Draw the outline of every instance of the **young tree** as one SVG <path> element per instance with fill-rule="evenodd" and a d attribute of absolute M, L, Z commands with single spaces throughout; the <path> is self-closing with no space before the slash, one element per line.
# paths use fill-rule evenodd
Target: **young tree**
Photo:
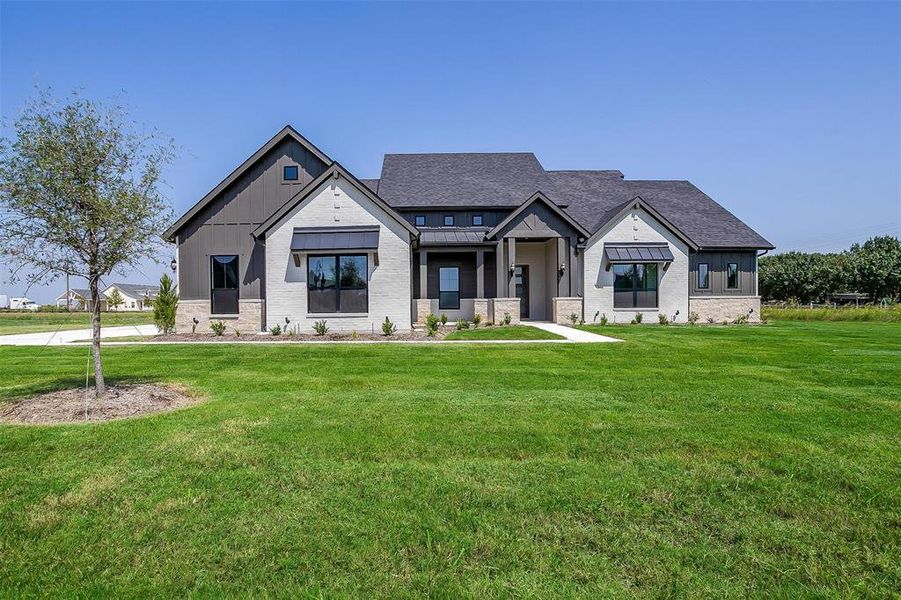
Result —
<path fill-rule="evenodd" d="M 161 170 L 173 157 L 172 141 L 161 142 L 157 134 L 133 129 L 120 107 L 106 107 L 75 95 L 59 105 L 47 92 L 29 102 L 15 124 L 13 137 L 0 139 L 0 254 L 10 261 L 13 279 L 25 278 L 30 283 L 47 282 L 67 272 L 88 279 L 92 303 L 92 349 L 96 396 L 103 396 L 106 392 L 100 349 L 100 279 L 149 258 L 157 261 L 162 241 L 159 234 L 171 219 L 171 209 L 160 190 Z"/>
<path fill-rule="evenodd" d="M 154 321 L 159 331 L 163 334 L 168 334 L 174 331 L 178 298 L 172 279 L 165 273 L 160 280 L 160 289 L 155 300 L 153 305 Z"/>
<path fill-rule="evenodd" d="M 125 302 L 123 297 L 117 288 L 113 288 L 112 292 L 107 299 L 107 305 L 110 309 L 115 310 Z"/>
<path fill-rule="evenodd" d="M 851 247 L 851 253 L 856 270 L 858 284 L 862 290 L 868 293 L 871 300 L 875 302 L 885 298 L 893 299 L 901 296 L 901 240 L 892 236 L 879 236 L 867 240 L 863 245 L 855 244 Z"/>

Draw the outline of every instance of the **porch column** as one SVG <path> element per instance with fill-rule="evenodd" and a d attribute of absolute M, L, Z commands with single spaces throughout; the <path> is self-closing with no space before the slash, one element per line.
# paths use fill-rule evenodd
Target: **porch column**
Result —
<path fill-rule="evenodd" d="M 583 275 L 582 271 L 579 267 L 579 261 L 576 255 L 576 251 L 577 237 L 568 237 L 569 245 L 569 277 L 572 296 L 581 296 L 582 292 L 582 286 L 581 286 Z"/>
<path fill-rule="evenodd" d="M 504 249 L 503 237 L 497 242 L 496 257 L 496 276 L 497 282 L 496 297 L 501 298 L 506 297 L 506 278 L 504 266 L 504 257 L 503 253 Z"/>
<path fill-rule="evenodd" d="M 476 298 L 485 298 L 485 289 L 484 266 L 484 250 L 479 248 L 476 252 Z"/>
<path fill-rule="evenodd" d="M 427 250 L 420 248 L 419 262 L 420 276 L 420 299 L 427 299 Z"/>
<path fill-rule="evenodd" d="M 572 268 L 572 264 L 568 261 L 567 250 L 567 238 L 560 237 L 556 239 L 557 247 L 557 285 L 556 296 L 565 297 L 570 295 L 570 290 L 569 279 Z M 562 266 L 566 267 L 561 276 L 559 269 Z"/>
<path fill-rule="evenodd" d="M 512 237 L 507 239 L 508 257 L 508 277 L 507 275 L 508 287 L 507 292 L 512 298 L 515 294 L 515 272 L 512 268 L 516 263 L 516 243 L 515 238 Z"/>

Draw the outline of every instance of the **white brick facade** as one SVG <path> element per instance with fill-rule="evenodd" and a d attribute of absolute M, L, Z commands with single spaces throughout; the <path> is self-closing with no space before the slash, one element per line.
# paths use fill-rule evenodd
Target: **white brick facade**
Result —
<path fill-rule="evenodd" d="M 332 331 L 379 331 L 386 316 L 401 330 L 411 329 L 412 293 L 411 264 L 412 258 L 408 231 L 344 177 L 340 176 L 326 181 L 306 199 L 269 230 L 266 236 L 266 328 L 279 324 L 284 327 L 286 316 L 290 321 L 290 328 L 309 333 L 315 321 L 325 319 Z M 295 265 L 290 248 L 294 227 L 333 227 L 363 225 L 380 226 L 378 253 L 368 252 L 368 313 L 351 315 L 333 314 L 310 314 L 307 309 L 307 257 L 304 253 L 299 266 Z"/>
<path fill-rule="evenodd" d="M 603 314 L 612 323 L 630 322 L 638 312 L 643 313 L 643 322 L 656 323 L 658 314 L 663 313 L 676 322 L 686 323 L 689 312 L 689 294 L 688 290 L 689 264 L 689 247 L 642 208 L 635 208 L 624 215 L 618 222 L 609 224 L 590 239 L 583 255 L 584 293 L 584 317 L 587 323 L 597 322 Z M 604 243 L 625 243 L 648 242 L 666 242 L 675 259 L 666 269 L 658 264 L 658 308 L 628 309 L 614 308 L 614 297 L 613 292 L 614 274 L 604 258 Z"/>

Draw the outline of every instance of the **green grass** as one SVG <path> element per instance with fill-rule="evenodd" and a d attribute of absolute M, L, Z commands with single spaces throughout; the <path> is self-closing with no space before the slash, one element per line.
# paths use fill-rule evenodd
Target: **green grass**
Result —
<path fill-rule="evenodd" d="M 45 312 L 18 312 L 0 311 L 0 335 L 41 332 L 52 332 L 58 330 L 70 330 L 90 328 L 90 314 L 85 312 Z M 101 326 L 112 326 L 153 323 L 153 312 L 104 312 L 101 316 Z"/>
<path fill-rule="evenodd" d="M 847 321 L 888 322 L 901 323 L 901 304 L 896 304 L 889 308 L 871 307 L 809 308 L 798 307 L 792 308 L 762 307 L 761 312 L 764 319 L 769 320 L 823 321 Z"/>
<path fill-rule="evenodd" d="M 276 346 L 228 345 L 109 347 L 105 353 L 109 378 L 181 382 L 209 397 L 206 403 L 170 414 L 97 425 L 0 427 L 0 596 L 161 596 L 208 595 L 504 596 L 890 596 L 901 589 L 901 326 L 892 323 L 780 323 L 759 327 L 616 327 L 621 344 Z M 0 348 L 0 399 L 83 384 L 87 348 Z"/>
<path fill-rule="evenodd" d="M 496 326 L 465 329 L 451 332 L 444 338 L 448 340 L 539 340 L 566 339 L 562 336 L 548 332 L 532 326 L 524 325 L 516 326 Z"/>

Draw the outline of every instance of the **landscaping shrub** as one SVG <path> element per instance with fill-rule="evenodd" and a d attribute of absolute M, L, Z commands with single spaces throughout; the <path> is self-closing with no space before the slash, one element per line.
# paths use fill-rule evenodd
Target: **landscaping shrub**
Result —
<path fill-rule="evenodd" d="M 160 279 L 160 289 L 153 307 L 153 318 L 158 330 L 164 335 L 166 335 L 175 331 L 175 327 L 178 297 L 173 280 L 165 273 Z"/>
<path fill-rule="evenodd" d="M 326 334 L 329 330 L 326 320 L 319 320 L 314 322 L 313 328 L 317 336 L 322 336 Z"/>
<path fill-rule="evenodd" d="M 766 320 L 831 321 L 862 321 L 885 322 L 901 322 L 901 304 L 895 304 L 885 308 L 874 306 L 857 307 L 815 308 L 791 307 L 763 307 L 761 311 L 762 318 Z"/>
<path fill-rule="evenodd" d="M 639 312 L 635 316 L 633 320 L 635 324 L 639 324 L 642 323 L 643 319 L 643 313 Z"/>
<path fill-rule="evenodd" d="M 226 329 L 226 324 L 222 321 L 211 321 L 209 326 L 215 336 L 222 336 Z"/>
<path fill-rule="evenodd" d="M 384 336 L 390 336 L 395 333 L 397 329 L 396 325 L 392 323 L 387 316 L 382 324 L 382 332 Z"/>
<path fill-rule="evenodd" d="M 569 316 L 569 320 L 570 320 L 572 325 L 575 326 L 579 320 L 579 316 L 575 313 L 571 313 Z"/>
<path fill-rule="evenodd" d="M 743 314 L 734 319 L 732 323 L 738 325 L 743 324 L 747 324 L 748 322 L 748 316 L 747 314 Z"/>
<path fill-rule="evenodd" d="M 599 324 L 605 327 L 608 323 L 608 319 L 605 313 L 600 317 Z"/>
<path fill-rule="evenodd" d="M 457 330 L 469 329 L 469 322 L 464 319 L 460 318 L 461 319 L 458 319 L 456 323 L 455 328 Z"/>
<path fill-rule="evenodd" d="M 478 313 L 476 313 L 473 318 L 473 324 L 474 328 L 478 328 L 482 320 L 482 315 Z"/>
<path fill-rule="evenodd" d="M 510 325 L 512 321 L 512 318 L 510 314 L 505 312 L 504 315 L 502 322 L 504 326 Z"/>
<path fill-rule="evenodd" d="M 695 325 L 699 319 L 699 314 L 695 311 L 691 311 L 689 314 L 688 319 L 688 323 L 691 325 Z"/>
<path fill-rule="evenodd" d="M 274 336 L 278 336 L 282 333 L 282 329 L 280 325 L 278 324 L 275 325 L 269 329 L 271 335 Z"/>
<path fill-rule="evenodd" d="M 666 314 L 662 313 L 658 313 L 658 318 L 659 324 L 665 326 L 669 324 L 669 320 Z"/>
<path fill-rule="evenodd" d="M 448 318 L 446 314 L 442 313 L 440 317 L 441 326 L 442 325 L 446 325 L 448 320 Z"/>

